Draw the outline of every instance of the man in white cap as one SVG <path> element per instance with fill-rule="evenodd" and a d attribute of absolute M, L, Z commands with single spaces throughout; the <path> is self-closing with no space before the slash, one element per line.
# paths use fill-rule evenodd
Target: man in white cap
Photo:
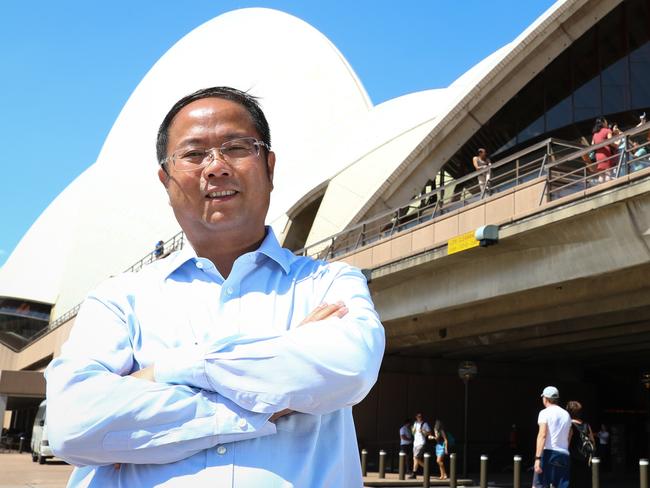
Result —
<path fill-rule="evenodd" d="M 569 466 L 570 460 L 568 448 L 571 425 L 571 418 L 567 411 L 557 405 L 559 398 L 559 390 L 553 386 L 546 386 L 541 395 L 545 409 L 540 411 L 538 418 L 539 428 L 536 445 L 534 470 L 536 474 L 533 486 L 542 487 L 569 488 Z"/>

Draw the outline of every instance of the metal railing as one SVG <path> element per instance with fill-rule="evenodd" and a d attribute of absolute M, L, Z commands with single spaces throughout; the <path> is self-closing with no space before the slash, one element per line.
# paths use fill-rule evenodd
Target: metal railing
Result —
<path fill-rule="evenodd" d="M 351 252 L 357 249 L 441 216 L 460 209 L 466 206 L 545 175 L 548 165 L 580 149 L 580 145 L 557 139 L 549 138 L 492 164 L 489 168 L 485 168 L 454 180 L 441 187 L 414 197 L 405 204 L 375 216 L 297 251 L 296 254 L 316 257 L 320 259 L 331 259 Z"/>
<path fill-rule="evenodd" d="M 546 176 L 546 182 L 540 200 L 540 206 L 545 199 L 551 201 L 620 177 L 650 166 L 650 122 L 627 131 L 603 143 L 586 147 L 578 144 L 553 138 L 546 139 L 494 163 L 489 167 L 469 174 L 428 192 L 417 195 L 403 205 L 377 215 L 297 251 L 296 254 L 324 259 L 333 259 L 413 227 L 538 178 Z M 182 230 L 165 242 L 162 249 L 162 257 L 156 248 L 128 268 L 124 272 L 137 272 L 146 265 L 183 247 L 185 238 Z M 77 304 L 29 339 L 24 347 L 76 316 L 82 304 Z M 605 152 L 601 149 L 618 141 L 623 141 L 619 146 L 622 150 L 600 160 L 592 161 L 591 153 Z"/>
<path fill-rule="evenodd" d="M 489 167 L 469 174 L 432 191 L 415 196 L 405 204 L 370 218 L 302 249 L 295 253 L 322 259 L 333 259 L 413 227 L 538 178 L 546 177 L 539 204 L 557 199 L 637 171 L 650 166 L 650 122 L 627 131 L 601 144 L 586 146 L 552 138 L 540 142 L 493 164 Z M 611 156 L 592 161 L 590 156 L 605 152 L 604 147 L 613 145 L 622 141 Z"/>
<path fill-rule="evenodd" d="M 629 130 L 601 143 L 587 147 L 568 155 L 553 163 L 548 165 L 548 177 L 544 191 L 540 198 L 540 204 L 545 199 L 552 201 L 576 193 L 639 171 L 650 166 L 650 140 L 649 123 Z"/>
<path fill-rule="evenodd" d="M 156 248 L 132 265 L 127 268 L 124 272 L 139 272 L 144 266 L 164 257 L 173 252 L 182 248 L 184 244 L 184 233 L 181 231 L 163 243 L 160 255 Z M 79 303 L 53 321 L 49 323 L 47 327 L 28 338 L 27 342 L 20 350 L 28 346 L 36 340 L 69 321 L 77 315 L 82 304 Z"/>

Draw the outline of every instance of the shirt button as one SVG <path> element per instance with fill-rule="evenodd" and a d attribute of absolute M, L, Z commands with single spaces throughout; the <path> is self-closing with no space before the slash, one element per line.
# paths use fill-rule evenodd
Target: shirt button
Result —
<path fill-rule="evenodd" d="M 197 262 L 196 265 L 197 268 L 199 269 L 203 269 L 203 263 L 201 262 Z"/>
<path fill-rule="evenodd" d="M 243 429 L 244 430 L 246 430 L 247 424 L 247 423 L 246 419 L 242 418 L 240 418 L 238 422 L 239 427 Z"/>
<path fill-rule="evenodd" d="M 232 295 L 233 293 L 233 289 L 232 287 L 228 287 L 227 289 L 227 293 L 228 295 Z"/>
<path fill-rule="evenodd" d="M 217 449 L 217 454 L 220 455 L 224 455 L 227 451 L 226 447 L 225 447 L 222 445 L 220 445 Z"/>

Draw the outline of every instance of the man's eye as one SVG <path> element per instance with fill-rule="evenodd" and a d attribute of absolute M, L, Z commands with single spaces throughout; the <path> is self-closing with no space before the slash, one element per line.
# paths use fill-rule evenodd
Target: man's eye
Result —
<path fill-rule="evenodd" d="M 252 151 L 252 148 L 250 144 L 242 143 L 234 143 L 222 148 L 221 151 L 224 154 L 230 157 L 245 157 L 250 155 Z"/>
<path fill-rule="evenodd" d="M 195 162 L 200 163 L 205 158 L 206 152 L 205 150 L 189 150 L 181 154 L 181 159 L 186 160 L 191 162 Z"/>

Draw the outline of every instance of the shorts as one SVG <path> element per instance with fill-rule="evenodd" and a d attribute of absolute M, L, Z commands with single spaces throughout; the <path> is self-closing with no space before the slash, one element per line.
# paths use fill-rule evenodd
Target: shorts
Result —
<path fill-rule="evenodd" d="M 435 448 L 435 452 L 437 457 L 445 456 L 445 449 L 444 444 L 436 444 Z"/>
<path fill-rule="evenodd" d="M 423 456 L 425 452 L 425 445 L 414 445 L 413 448 L 413 454 L 414 458 L 421 459 Z"/>

